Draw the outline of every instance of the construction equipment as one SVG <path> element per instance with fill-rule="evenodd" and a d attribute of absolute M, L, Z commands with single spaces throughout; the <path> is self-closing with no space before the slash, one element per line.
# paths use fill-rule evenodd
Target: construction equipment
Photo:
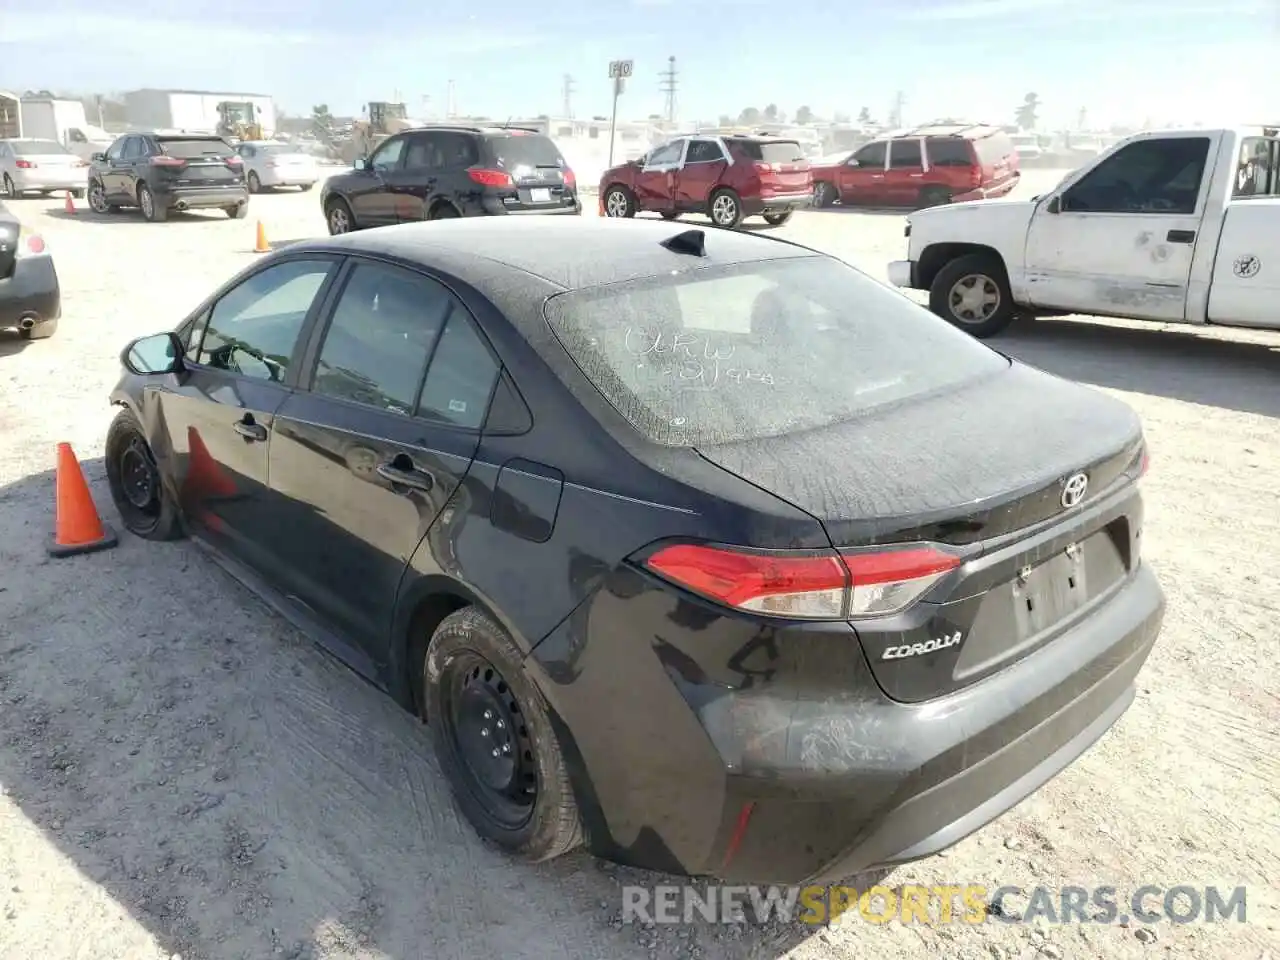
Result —
<path fill-rule="evenodd" d="M 259 111 L 254 103 L 247 101 L 224 101 L 217 104 L 219 120 L 217 131 L 218 135 L 234 140 L 260 140 L 264 138 L 262 124 L 255 119 Z"/>
<path fill-rule="evenodd" d="M 363 110 L 363 118 L 354 123 L 350 142 L 347 146 L 344 158 L 347 162 L 354 162 L 360 158 L 370 156 L 379 144 L 389 137 L 413 126 L 414 122 L 408 119 L 405 103 L 374 101 L 368 103 Z"/>

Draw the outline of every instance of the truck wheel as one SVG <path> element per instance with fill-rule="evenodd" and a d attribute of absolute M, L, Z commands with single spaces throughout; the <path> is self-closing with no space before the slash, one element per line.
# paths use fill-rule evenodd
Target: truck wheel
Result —
<path fill-rule="evenodd" d="M 945 264 L 935 277 L 930 287 L 929 305 L 932 312 L 977 338 L 992 337 L 1007 327 L 1014 317 L 1014 305 L 1005 267 L 997 256 L 979 253 L 962 256 Z"/>

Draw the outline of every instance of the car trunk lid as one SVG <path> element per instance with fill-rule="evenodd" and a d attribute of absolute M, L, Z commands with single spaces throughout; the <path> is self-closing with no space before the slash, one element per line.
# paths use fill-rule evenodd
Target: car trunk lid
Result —
<path fill-rule="evenodd" d="M 544 135 L 521 130 L 511 130 L 489 138 L 489 148 L 495 169 L 510 178 L 503 201 L 507 208 L 514 211 L 553 209 L 571 204 L 576 194 L 576 176 L 554 142 Z M 491 177 L 495 185 L 502 177 Z"/>
<path fill-rule="evenodd" d="M 753 163 L 760 181 L 762 192 L 769 194 L 787 194 L 808 192 L 812 187 L 812 176 L 811 165 L 801 145 L 795 140 L 738 141 L 746 159 Z"/>

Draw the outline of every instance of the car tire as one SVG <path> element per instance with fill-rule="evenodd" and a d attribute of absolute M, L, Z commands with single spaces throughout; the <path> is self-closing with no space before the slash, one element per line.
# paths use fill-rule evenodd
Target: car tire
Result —
<path fill-rule="evenodd" d="M 251 194 L 261 193 L 262 187 L 260 179 L 256 172 L 250 171 L 247 178 L 247 185 L 248 189 Z"/>
<path fill-rule="evenodd" d="M 333 198 L 327 204 L 325 210 L 326 224 L 330 235 L 338 235 L 348 233 L 358 229 L 353 213 L 346 201 L 340 198 Z"/>
<path fill-rule="evenodd" d="M 224 208 L 229 218 L 242 220 L 247 218 L 249 205 L 247 201 Z"/>
<path fill-rule="evenodd" d="M 82 189 L 77 189 L 75 190 L 71 190 L 70 192 L 73 198 L 77 200 L 81 200 L 85 198 L 86 192 Z"/>
<path fill-rule="evenodd" d="M 951 192 L 947 188 L 938 186 L 924 187 L 920 195 L 920 204 L 922 208 L 926 208 L 950 204 L 952 200 Z"/>
<path fill-rule="evenodd" d="M 299 187 L 300 192 L 309 192 L 315 184 L 300 184 Z"/>
<path fill-rule="evenodd" d="M 138 206 L 144 218 L 149 222 L 163 222 L 167 220 L 169 212 L 165 205 L 156 201 L 154 194 L 144 182 L 138 186 L 137 191 Z"/>
<path fill-rule="evenodd" d="M 791 218 L 794 211 L 786 211 L 781 213 L 769 214 L 764 214 L 763 218 L 770 226 L 781 226 L 787 223 Z"/>
<path fill-rule="evenodd" d="M 179 510 L 162 483 L 160 471 L 141 425 L 131 410 L 125 408 L 120 411 L 110 425 L 105 444 L 106 471 L 111 495 L 125 529 L 144 539 L 161 541 L 180 539 L 183 533 Z"/>
<path fill-rule="evenodd" d="M 95 181 L 90 183 L 86 196 L 89 204 L 90 210 L 96 214 L 103 215 L 113 214 L 119 211 L 119 206 L 107 202 L 104 187 L 99 183 Z"/>
<path fill-rule="evenodd" d="M 2 183 L 0 183 L 0 196 L 6 199 L 18 199 L 20 195 L 14 182 L 8 174 L 4 174 Z"/>
<path fill-rule="evenodd" d="M 673 221 L 679 218 L 679 213 L 670 211 L 662 211 L 660 215 L 664 221 Z"/>
<path fill-rule="evenodd" d="M 433 633 L 423 659 L 422 682 L 423 715 L 431 730 L 436 756 L 450 784 L 457 805 L 478 834 L 523 859 L 535 862 L 549 860 L 571 851 L 582 842 L 583 830 L 566 764 L 544 697 L 522 666 L 522 654 L 507 633 L 487 615 L 472 606 L 447 616 Z"/>
<path fill-rule="evenodd" d="M 637 203 L 634 194 L 628 189 L 620 185 L 615 185 L 608 188 L 603 195 L 602 205 L 606 217 L 615 218 L 633 218 L 637 212 Z"/>
<path fill-rule="evenodd" d="M 832 185 L 822 181 L 814 183 L 813 194 L 813 203 L 815 208 L 827 208 L 833 205 L 837 197 L 836 191 Z"/>
<path fill-rule="evenodd" d="M 442 202 L 436 204 L 429 212 L 428 220 L 455 219 L 461 216 L 456 207 L 449 203 Z"/>
<path fill-rule="evenodd" d="M 743 219 L 742 205 L 739 195 L 733 190 L 726 188 L 722 188 L 712 193 L 709 199 L 707 211 L 713 225 L 723 229 L 733 229 L 739 226 Z"/>
<path fill-rule="evenodd" d="M 973 336 L 982 339 L 993 336 L 1006 328 L 1014 318 L 1015 308 L 1005 266 L 996 255 L 977 253 L 962 256 L 945 264 L 938 272 L 930 286 L 929 305 L 932 312 Z"/>

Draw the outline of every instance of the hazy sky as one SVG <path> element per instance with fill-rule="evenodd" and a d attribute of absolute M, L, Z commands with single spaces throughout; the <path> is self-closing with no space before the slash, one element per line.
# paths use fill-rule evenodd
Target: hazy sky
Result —
<path fill-rule="evenodd" d="M 492 115 L 560 112 L 563 74 L 576 77 L 575 114 L 608 113 L 607 61 L 634 58 L 636 72 L 619 113 L 640 117 L 662 109 L 659 72 L 676 55 L 682 118 L 708 117 L 775 102 L 787 113 L 804 103 L 819 113 L 870 111 L 883 119 L 897 90 L 904 91 L 908 123 L 947 114 L 1007 122 L 1026 92 L 1036 91 L 1044 102 L 1041 125 L 1068 124 L 1088 104 L 1090 124 L 1171 120 L 1213 123 L 1280 121 L 1280 0 L 675 0 L 487 0 L 381 0 L 359 3 L 348 0 L 184 0 L 180 3 L 105 5 L 98 0 L 0 0 L 0 89 L 57 88 L 98 91 L 154 86 L 269 93 L 289 112 L 305 113 L 322 101 L 336 114 L 357 112 L 361 103 L 400 95 L 414 113 L 443 110 L 448 80 L 454 79 L 458 110 Z"/>

